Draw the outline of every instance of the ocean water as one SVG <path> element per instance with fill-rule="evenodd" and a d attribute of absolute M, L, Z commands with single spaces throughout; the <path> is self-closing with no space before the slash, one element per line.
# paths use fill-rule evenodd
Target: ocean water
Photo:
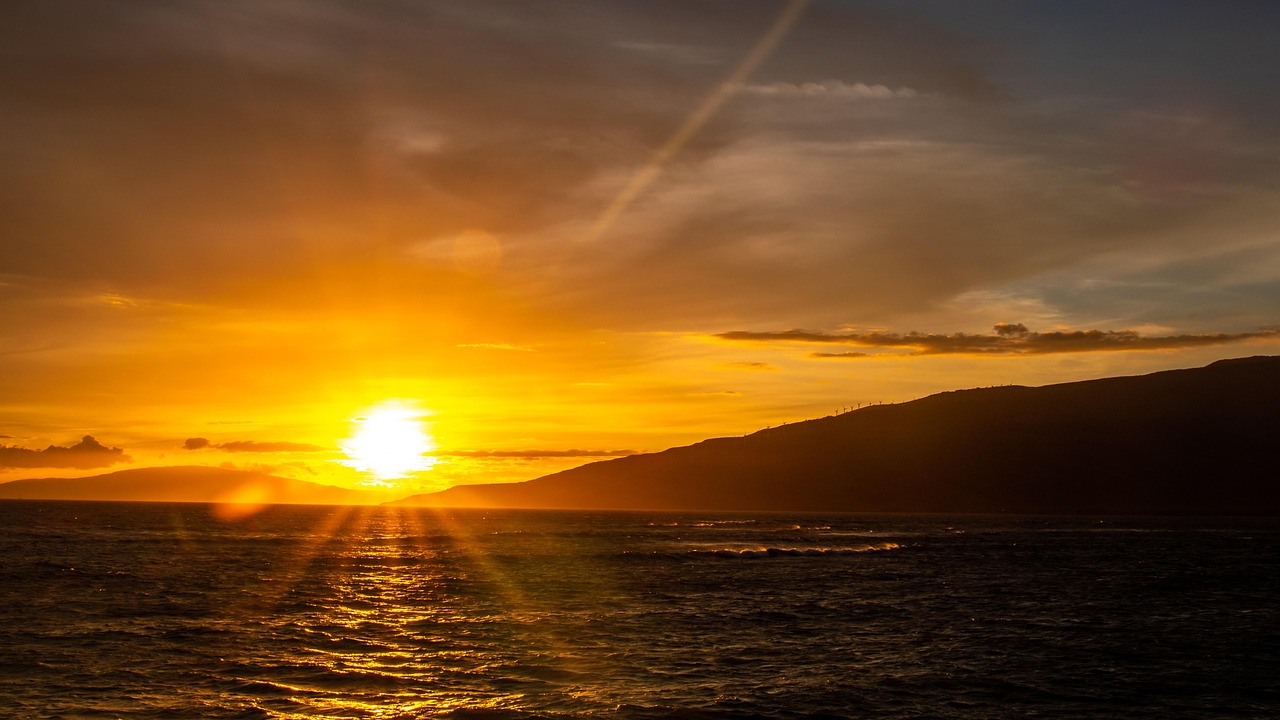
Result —
<path fill-rule="evenodd" d="M 1280 718 L 1280 523 L 1270 520 L 456 511 L 380 508 L 274 507 L 244 515 L 205 505 L 0 501 L 0 717 L 9 718 L 980 718 Z"/>

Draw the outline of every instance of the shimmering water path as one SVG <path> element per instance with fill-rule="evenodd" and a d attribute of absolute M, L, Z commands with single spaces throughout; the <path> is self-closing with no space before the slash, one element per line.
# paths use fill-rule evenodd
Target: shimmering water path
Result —
<path fill-rule="evenodd" d="M 1262 520 L 599 513 L 276 507 L 243 517 L 225 517 L 212 506 L 6 501 L 0 512 L 0 718 L 516 718 L 543 717 L 660 718 L 1025 718 L 1280 717 L 1280 523 Z"/>

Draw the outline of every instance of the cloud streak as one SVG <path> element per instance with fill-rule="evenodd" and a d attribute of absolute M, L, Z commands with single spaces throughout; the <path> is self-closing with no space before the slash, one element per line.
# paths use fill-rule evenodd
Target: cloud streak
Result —
<path fill-rule="evenodd" d="M 524 459 L 555 458 L 600 457 L 620 457 L 638 454 L 639 451 L 627 449 L 609 450 L 595 450 L 567 449 L 560 450 L 463 450 L 432 452 L 431 455 L 439 457 L 461 457 L 479 459 L 517 458 Z"/>
<path fill-rule="evenodd" d="M 758 95 L 786 97 L 827 97 L 845 99 L 877 99 L 910 98 L 919 94 L 915 89 L 904 87 L 893 89 L 882 84 L 846 83 L 840 80 L 826 80 L 821 82 L 790 83 L 782 82 L 743 85 L 738 88 L 742 92 Z"/>
<path fill-rule="evenodd" d="M 1190 334 L 1159 336 L 1145 336 L 1133 330 L 1091 330 L 1032 332 L 1023 324 L 998 323 L 991 334 L 945 334 L 870 332 L 832 333 L 798 330 L 769 332 L 733 331 L 714 335 L 720 339 L 738 342 L 771 342 L 837 344 L 889 350 L 911 349 L 913 355 L 1037 355 L 1092 352 L 1176 349 L 1209 346 L 1280 336 L 1280 331 L 1270 330 L 1231 334 Z M 810 356 L 821 358 L 864 358 L 872 355 L 861 352 L 815 352 Z"/>
<path fill-rule="evenodd" d="M 777 371 L 777 367 L 768 363 L 755 361 L 738 361 L 734 362 L 726 362 L 721 365 L 730 368 L 755 371 Z"/>
<path fill-rule="evenodd" d="M 69 446 L 61 446 L 51 445 L 41 451 L 13 446 L 0 446 L 0 467 L 11 468 L 59 468 L 92 469 L 105 467 L 122 462 L 128 462 L 133 459 L 124 454 L 124 449 L 104 446 L 92 436 L 86 434 L 79 443 Z"/>
<path fill-rule="evenodd" d="M 315 452 L 328 450 L 328 448 L 312 444 L 280 441 L 276 442 L 268 441 L 264 442 L 248 440 L 242 441 L 231 441 L 214 444 L 205 438 L 193 437 L 186 440 L 183 445 L 184 449 L 191 450 L 199 450 L 208 448 L 231 452 L 271 453 L 276 452 Z"/>

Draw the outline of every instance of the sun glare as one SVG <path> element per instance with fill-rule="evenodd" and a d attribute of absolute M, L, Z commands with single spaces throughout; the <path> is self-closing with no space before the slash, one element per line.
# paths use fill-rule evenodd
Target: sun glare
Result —
<path fill-rule="evenodd" d="M 344 464 L 371 475 L 377 482 L 404 478 L 415 472 L 429 469 L 437 460 L 429 454 L 436 446 L 425 429 L 420 410 L 399 402 L 387 402 L 370 409 L 365 415 L 352 420 L 354 427 L 350 437 L 339 442 L 340 447 L 349 459 Z"/>

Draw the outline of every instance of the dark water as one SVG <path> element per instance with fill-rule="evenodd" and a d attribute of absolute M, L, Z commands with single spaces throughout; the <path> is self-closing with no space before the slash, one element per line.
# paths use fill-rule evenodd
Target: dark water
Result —
<path fill-rule="evenodd" d="M 1280 718 L 1280 523 L 1263 520 L 1235 520 L 517 512 L 277 507 L 240 519 L 220 518 L 211 505 L 0 502 L 0 718 L 525 718 L 530 717 L 681 718 L 1158 718 Z"/>

